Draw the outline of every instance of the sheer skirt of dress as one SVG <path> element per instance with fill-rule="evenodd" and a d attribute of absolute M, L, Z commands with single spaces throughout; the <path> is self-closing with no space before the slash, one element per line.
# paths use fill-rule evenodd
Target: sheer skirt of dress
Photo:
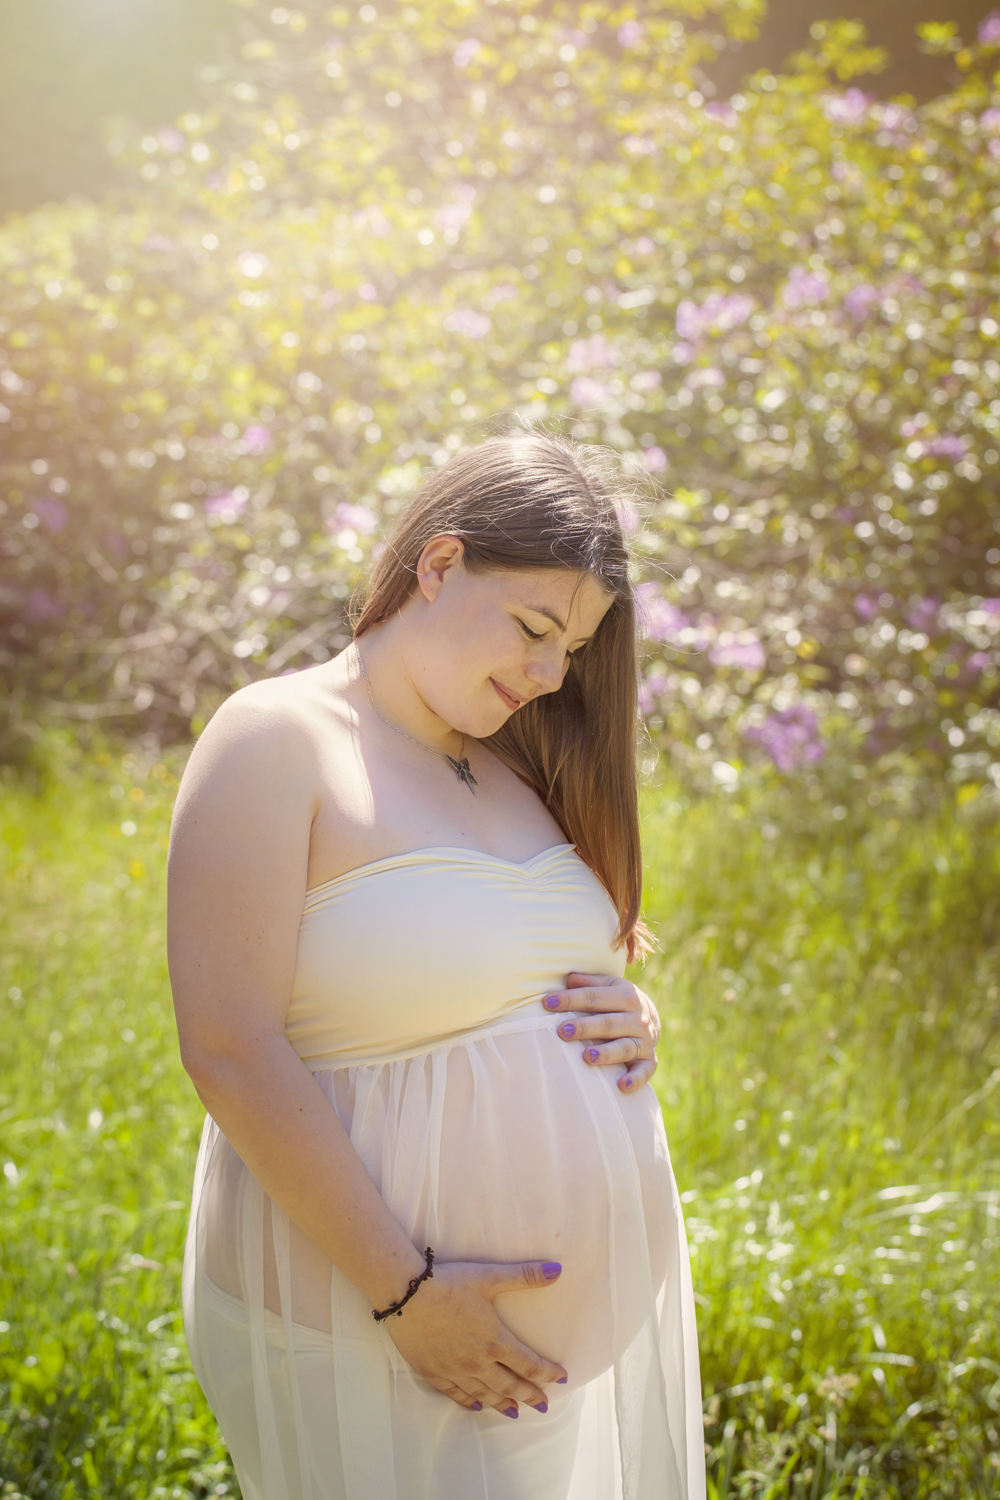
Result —
<path fill-rule="evenodd" d="M 229 1444 L 245 1500 L 675 1500 L 701 1500 L 705 1492 L 703 1433 L 693 1294 L 682 1215 L 656 1095 L 648 1086 L 629 1098 L 613 1087 L 620 1070 L 586 1068 L 578 1050 L 556 1038 L 550 1017 L 519 1013 L 427 1052 L 373 1064 L 313 1070 L 381 1194 L 417 1247 L 433 1246 L 437 1261 L 559 1259 L 564 1271 L 552 1287 L 501 1294 L 496 1305 L 501 1318 L 528 1346 L 565 1364 L 570 1382 L 547 1389 L 548 1415 L 523 1407 L 516 1423 L 493 1411 L 467 1412 L 433 1389 L 404 1362 L 360 1293 L 267 1197 L 210 1117 L 206 1121 L 198 1159 L 184 1268 L 183 1315 L 194 1367 Z"/>

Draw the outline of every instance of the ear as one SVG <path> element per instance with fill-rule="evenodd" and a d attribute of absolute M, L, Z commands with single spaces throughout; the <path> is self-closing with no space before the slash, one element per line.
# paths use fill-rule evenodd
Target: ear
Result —
<path fill-rule="evenodd" d="M 444 534 L 433 538 L 426 544 L 417 562 L 416 571 L 418 586 L 428 602 L 432 602 L 438 597 L 448 575 L 463 567 L 464 544 L 458 537 Z"/>

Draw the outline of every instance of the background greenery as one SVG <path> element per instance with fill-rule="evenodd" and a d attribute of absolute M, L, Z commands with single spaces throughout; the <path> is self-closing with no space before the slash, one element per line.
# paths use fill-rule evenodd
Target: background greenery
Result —
<path fill-rule="evenodd" d="M 0 590 L 0 657 L 9 748 L 38 713 L 145 726 L 165 740 L 185 738 L 242 681 L 325 658 L 343 642 L 343 606 L 380 531 L 430 468 L 501 420 L 554 424 L 617 449 L 650 484 L 634 516 L 649 592 L 651 649 L 645 696 L 654 735 L 695 773 L 732 775 L 756 756 L 809 768 L 829 745 L 862 757 L 876 780 L 904 756 L 977 785 L 1000 778 L 1000 360 L 999 21 L 988 17 L 964 43 L 952 22 L 924 26 L 922 46 L 952 60 L 963 82 L 925 105 L 875 100 L 851 81 L 884 63 L 856 22 L 818 23 L 786 74 L 760 73 L 727 102 L 708 101 L 698 84 L 728 38 L 753 39 L 758 0 L 626 5 L 437 0 L 421 7 L 244 7 L 245 42 L 212 69 L 211 102 L 159 132 L 113 142 L 122 173 L 116 199 L 42 208 L 0 232 L 3 579 Z"/>
<path fill-rule="evenodd" d="M 1000 1491 L 1000 1362 L 995 1275 L 1000 1219 L 998 853 L 992 818 L 975 797 L 932 810 L 855 807 L 840 821 L 823 805 L 789 798 L 777 783 L 732 798 L 693 799 L 673 785 L 651 784 L 644 799 L 649 908 L 662 945 L 644 980 L 661 1005 L 665 1031 L 657 1080 L 688 1220 L 699 1312 L 713 1496 L 995 1497 Z M 0 1205 L 0 1475 L 10 1496 L 122 1500 L 237 1493 L 224 1451 L 188 1365 L 178 1307 L 185 1213 L 203 1112 L 178 1062 L 164 957 L 164 851 L 180 753 L 162 759 L 110 749 L 83 758 L 69 740 L 52 746 L 34 784 L 6 772 L 0 826 L 0 1164 L 5 1174 Z"/>
<path fill-rule="evenodd" d="M 75 193 L 98 199 L 114 185 L 114 170 L 105 150 L 105 136 L 114 118 L 129 117 L 138 127 L 153 130 L 202 105 L 207 84 L 200 74 L 241 45 L 241 12 L 228 0 L 31 0 L 0 0 L 0 214 L 28 210 Z M 906 92 L 925 100 L 954 84 L 954 69 L 918 51 L 913 27 L 923 21 L 954 20 L 968 36 L 991 8 L 989 0 L 854 0 L 849 13 L 869 26 L 873 40 L 889 49 L 892 61 L 886 73 L 865 81 L 883 96 Z M 746 74 L 762 67 L 779 68 L 790 50 L 807 44 L 809 26 L 836 11 L 824 0 L 771 0 L 756 39 L 747 43 L 733 37 L 705 75 L 723 97 L 739 87 Z"/>
<path fill-rule="evenodd" d="M 139 72 L 121 97 L 138 119 L 113 130 L 105 198 L 35 207 L 0 224 L 0 1281 L 0 1485 L 10 1498 L 234 1494 L 224 1450 L 188 1368 L 178 1310 L 178 1264 L 201 1111 L 177 1062 L 163 954 L 163 863 L 170 805 L 188 745 L 224 695 L 248 680 L 325 660 L 345 642 L 344 606 L 384 528 L 430 468 L 503 422 L 549 425 L 618 449 L 634 480 L 626 506 L 644 599 L 648 903 L 662 946 L 646 973 L 666 1024 L 659 1087 L 687 1207 L 702 1325 L 709 1469 L 718 1496 L 997 1496 L 1000 1379 L 995 1289 L 1000 1067 L 996 818 L 1000 807 L 1000 17 L 974 5 L 922 13 L 921 55 L 947 91 L 889 74 L 860 26 L 797 7 L 803 50 L 782 68 L 759 0 L 574 0 L 283 7 L 219 0 L 187 11 L 145 102 Z M 0 2 L 0 29 L 38 38 L 69 1 Z M 52 46 L 115 74 L 77 10 Z M 209 49 L 176 123 L 160 107 L 185 74 L 186 37 Z M 133 24 L 163 25 L 162 0 L 148 0 Z M 0 169 L 29 159 L 5 130 Z M 62 115 L 53 106 L 45 160 L 58 156 Z M 761 68 L 740 82 L 725 70 L 742 57 Z"/>

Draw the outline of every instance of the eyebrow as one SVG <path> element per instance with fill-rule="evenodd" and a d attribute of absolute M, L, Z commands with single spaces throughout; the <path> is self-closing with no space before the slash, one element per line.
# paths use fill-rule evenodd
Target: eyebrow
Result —
<path fill-rule="evenodd" d="M 529 609 L 536 614 L 540 614 L 555 623 L 563 633 L 567 629 L 566 625 L 556 613 L 546 605 L 526 605 L 525 607 Z"/>

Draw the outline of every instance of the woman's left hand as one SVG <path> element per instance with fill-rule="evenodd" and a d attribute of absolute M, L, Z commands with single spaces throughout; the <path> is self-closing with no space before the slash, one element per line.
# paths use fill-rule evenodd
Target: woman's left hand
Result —
<path fill-rule="evenodd" d="M 657 1066 L 656 1044 L 660 1035 L 660 1020 L 654 1004 L 640 989 L 621 977 L 574 973 L 567 974 L 567 988 L 545 995 L 542 1003 L 549 1012 L 567 1011 L 591 1013 L 582 1018 L 576 1015 L 555 1027 L 562 1040 L 584 1042 L 583 1060 L 590 1066 L 625 1065 L 626 1071 L 617 1082 L 622 1092 L 634 1092 L 652 1078 Z"/>

